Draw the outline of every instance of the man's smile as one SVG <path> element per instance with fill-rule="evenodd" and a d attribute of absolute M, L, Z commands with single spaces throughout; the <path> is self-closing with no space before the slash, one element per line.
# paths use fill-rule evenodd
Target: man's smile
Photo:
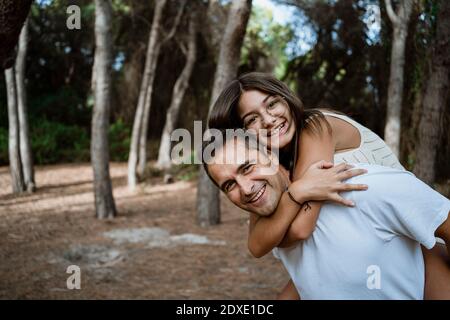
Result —
<path fill-rule="evenodd" d="M 255 204 L 260 199 L 261 199 L 265 192 L 266 188 L 266 183 L 264 183 L 262 187 L 259 190 L 248 202 L 249 203 Z"/>

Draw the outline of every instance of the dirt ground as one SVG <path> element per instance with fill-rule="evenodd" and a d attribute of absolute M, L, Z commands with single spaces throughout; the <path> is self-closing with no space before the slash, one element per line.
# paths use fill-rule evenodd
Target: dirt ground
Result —
<path fill-rule="evenodd" d="M 251 258 L 246 246 L 247 232 L 247 215 L 223 198 L 222 203 L 222 224 L 208 228 L 201 228 L 195 224 L 195 205 L 196 181 L 178 181 L 168 185 L 162 184 L 162 178 L 153 178 L 133 193 L 126 187 L 126 163 L 112 163 L 111 168 L 115 199 L 119 214 L 115 220 L 96 220 L 94 212 L 92 186 L 92 172 L 89 164 L 42 166 L 36 168 L 36 181 L 38 188 L 36 193 L 13 196 L 11 192 L 9 171 L 7 167 L 0 167 L 0 299 L 273 299 L 289 278 L 282 265 L 270 254 L 261 259 Z M 81 290 L 67 290 L 66 282 L 69 275 L 66 271 L 69 265 L 78 265 L 81 270 Z"/>

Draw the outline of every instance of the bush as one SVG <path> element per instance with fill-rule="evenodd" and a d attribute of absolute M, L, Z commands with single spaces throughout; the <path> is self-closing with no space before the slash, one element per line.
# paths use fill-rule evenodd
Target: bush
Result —
<path fill-rule="evenodd" d="M 110 155 L 110 159 L 113 161 L 127 161 L 130 145 L 130 135 L 131 131 L 129 127 L 124 123 L 122 119 L 118 119 L 116 122 L 111 124 L 109 131 Z"/>
<path fill-rule="evenodd" d="M 32 152 L 35 164 L 48 164 L 74 162 L 86 162 L 90 161 L 90 137 L 87 129 L 76 125 L 69 125 L 51 121 L 44 119 L 34 119 L 30 124 L 30 132 Z M 112 161 L 127 161 L 130 142 L 130 128 L 120 119 L 110 126 L 109 134 L 110 144 L 110 157 Z M 6 165 L 9 163 L 8 156 L 8 129 L 0 126 L 0 165 Z"/>
<path fill-rule="evenodd" d="M 0 165 L 6 165 L 8 162 L 9 164 L 8 155 L 8 129 L 1 127 L 0 128 Z"/>
<path fill-rule="evenodd" d="M 89 161 L 89 149 L 90 143 L 88 134 L 85 128 L 74 125 L 68 125 L 56 122 L 49 121 L 45 119 L 33 122 L 30 127 L 31 141 L 33 156 L 36 164 L 48 164 L 62 162 L 82 162 Z"/>
<path fill-rule="evenodd" d="M 80 127 L 67 125 L 42 119 L 30 121 L 30 134 L 32 151 L 35 164 L 50 164 L 60 162 L 76 162 L 89 160 L 89 138 L 86 130 Z M 6 165 L 9 163 L 8 154 L 8 129 L 0 127 L 0 165 Z"/>

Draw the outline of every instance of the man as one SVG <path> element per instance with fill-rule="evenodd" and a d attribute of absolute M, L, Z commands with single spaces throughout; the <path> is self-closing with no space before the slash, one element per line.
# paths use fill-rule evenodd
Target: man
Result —
<path fill-rule="evenodd" d="M 409 172 L 374 165 L 360 165 L 369 171 L 364 175 L 351 178 L 347 182 L 368 184 L 369 190 L 362 192 L 348 192 L 343 196 L 357 204 L 355 207 L 346 207 L 335 204 L 327 203 L 322 207 L 315 231 L 311 237 L 290 248 L 275 248 L 276 255 L 281 259 L 302 299 L 423 299 L 425 278 L 424 262 L 420 244 L 430 249 L 435 245 L 437 236 L 445 240 L 448 249 L 450 242 L 450 201 L 433 190 Z M 204 158 L 206 171 L 215 184 L 220 187 L 231 201 L 242 209 L 263 215 L 274 209 L 290 181 L 286 170 L 280 166 L 277 171 L 273 169 L 277 159 L 270 153 L 265 154 L 238 136 L 214 145 L 214 151 L 209 160 Z M 229 191 L 230 182 L 233 187 L 233 192 Z"/>

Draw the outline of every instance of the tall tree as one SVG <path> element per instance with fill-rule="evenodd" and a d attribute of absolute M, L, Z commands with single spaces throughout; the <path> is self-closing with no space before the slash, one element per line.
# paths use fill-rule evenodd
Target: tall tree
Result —
<path fill-rule="evenodd" d="M 252 0 L 236 0 L 232 2 L 228 17 L 224 35 L 222 39 L 215 75 L 209 111 L 211 111 L 213 104 L 225 86 L 236 77 L 239 65 L 241 50 L 251 10 Z M 202 226 L 207 226 L 220 223 L 220 212 L 219 191 L 213 184 L 202 167 L 200 167 L 200 171 L 197 194 L 197 222 Z"/>
<path fill-rule="evenodd" d="M 167 170 L 171 167 L 171 160 L 170 156 L 171 148 L 171 134 L 175 127 L 185 93 L 188 87 L 190 78 L 195 64 L 197 53 L 197 43 L 196 39 L 197 33 L 197 16 L 194 8 L 193 7 L 189 23 L 189 30 L 187 42 L 187 50 L 183 43 L 179 43 L 182 50 L 185 55 L 186 59 L 185 65 L 174 86 L 170 105 L 166 115 L 166 119 L 161 139 L 157 163 L 157 166 L 162 169 Z"/>
<path fill-rule="evenodd" d="M 13 193 L 19 193 L 25 190 L 23 178 L 22 167 L 20 156 L 20 146 L 19 123 L 19 119 L 17 107 L 17 95 L 14 66 L 5 71 L 5 76 L 7 91 L 8 117 L 9 129 L 8 147 L 9 155 L 9 161 L 12 184 L 12 189 Z"/>
<path fill-rule="evenodd" d="M 436 36 L 435 41 L 431 49 L 432 51 L 429 75 L 426 85 L 418 131 L 418 138 L 416 154 L 416 163 L 414 169 L 416 175 L 426 183 L 432 184 L 435 179 L 435 170 L 436 156 L 442 130 L 443 119 L 449 91 L 450 57 L 450 1 L 446 0 L 441 0 L 437 2 L 438 10 L 436 25 Z"/>
<path fill-rule="evenodd" d="M 5 71 L 6 84 L 7 88 L 8 111 L 9 127 L 9 158 L 12 180 L 13 192 L 15 193 L 24 191 L 33 192 L 35 188 L 32 158 L 29 136 L 27 113 L 27 105 L 25 82 L 25 68 L 28 40 L 28 23 L 25 23 L 20 34 L 17 57 L 13 66 Z"/>
<path fill-rule="evenodd" d="M 386 10 L 393 27 L 391 56 L 390 67 L 390 73 L 387 102 L 387 114 L 384 137 L 386 142 L 397 156 L 399 156 L 401 127 L 401 115 L 403 92 L 404 75 L 405 53 L 405 45 L 408 32 L 408 25 L 412 11 L 414 0 L 400 0 L 397 6 L 397 10 L 394 10 L 391 0 L 385 0 Z"/>
<path fill-rule="evenodd" d="M 22 29 L 19 40 L 18 51 L 15 66 L 16 87 L 17 99 L 17 108 L 19 121 L 20 149 L 20 157 L 22 166 L 24 182 L 27 192 L 33 192 L 35 188 L 33 161 L 30 142 L 27 109 L 27 99 L 25 83 L 25 76 L 26 60 L 28 41 L 28 19 Z"/>
<path fill-rule="evenodd" d="M 96 216 L 101 219 L 104 218 L 112 218 L 117 214 L 112 191 L 112 186 L 109 169 L 109 143 L 108 138 L 109 120 L 111 100 L 111 74 L 112 56 L 113 52 L 111 31 L 112 19 L 112 8 L 109 0 L 95 0 L 95 52 L 93 72 L 94 109 L 93 109 L 91 141 L 91 159 L 94 175 L 94 185 Z"/>
<path fill-rule="evenodd" d="M 136 187 L 138 175 L 141 179 L 144 175 L 147 157 L 147 136 L 151 105 L 151 101 L 153 90 L 153 86 L 159 53 L 162 45 L 171 39 L 174 35 L 184 7 L 184 3 L 180 8 L 170 32 L 161 40 L 163 13 L 167 0 L 158 0 L 156 4 L 151 29 L 149 36 L 145 64 L 138 101 L 138 105 L 136 111 L 132 131 L 128 164 L 128 185 L 132 190 Z"/>
<path fill-rule="evenodd" d="M 145 101 L 147 94 L 149 84 L 154 78 L 155 74 L 157 56 L 159 52 L 159 46 L 156 46 L 159 40 L 162 16 L 163 10 L 167 2 L 166 0 L 156 1 L 151 30 L 149 36 L 145 64 L 138 101 L 133 124 L 128 163 L 128 184 L 131 189 L 134 189 L 137 183 L 137 168 L 139 156 L 139 141 L 141 136 L 142 126 L 142 121 L 144 114 Z"/>

